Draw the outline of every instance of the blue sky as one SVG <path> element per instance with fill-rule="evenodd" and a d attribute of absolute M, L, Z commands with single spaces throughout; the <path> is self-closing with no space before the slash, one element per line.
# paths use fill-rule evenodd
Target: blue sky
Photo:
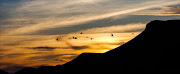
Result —
<path fill-rule="evenodd" d="M 18 0 L 14 1 L 10 0 L 3 0 L 1 4 L 2 6 L 0 9 L 3 11 L 0 11 L 0 17 L 1 21 L 0 25 L 6 25 L 6 24 L 15 26 L 13 29 L 11 26 L 11 30 L 15 30 L 13 31 L 14 35 L 16 30 L 17 31 L 16 33 L 21 34 L 34 34 L 40 31 L 41 35 L 45 29 L 45 34 L 46 30 L 48 30 L 56 28 L 65 28 L 70 27 L 77 28 L 79 31 L 78 27 L 72 27 L 75 26 L 91 23 L 97 23 L 97 22 L 116 17 L 120 17 L 121 18 L 118 18 L 123 20 L 122 15 L 125 19 L 129 17 L 132 17 L 130 13 L 141 10 L 154 8 L 171 5 L 173 4 L 177 5 L 178 0 L 171 1 L 169 0 L 158 0 L 160 1 L 152 0 L 151 1 L 145 0 L 128 0 L 130 1 L 122 0 L 85 0 L 87 1 L 81 0 L 74 1 L 72 0 L 60 0 L 62 1 L 56 0 L 52 1 L 46 0 Z M 154 19 L 147 20 L 145 19 L 141 20 L 147 22 Z M 34 27 L 38 29 L 28 28 L 29 26 Z M 18 32 L 19 30 L 27 30 L 22 32 Z M 98 27 L 100 25 L 93 25 L 94 27 Z M 143 18 L 143 16 L 137 16 L 136 15 L 137 18 L 141 17 Z M 52 21 L 47 23 L 47 20 L 51 20 Z M 13 33 L 9 32 L 5 32 L 8 33 L 11 35 Z M 130 20 L 129 23 L 135 23 Z M 108 23 L 109 26 L 114 24 Z M 117 26 L 121 23 L 116 23 Z M 3 26 L 0 30 L 4 29 L 4 27 Z M 71 32 L 70 30 L 68 31 L 70 32 L 66 31 L 67 33 Z M 59 34 L 54 32 L 53 32 L 53 34 Z M 80 26 L 82 30 L 83 28 L 85 28 Z M 39 23 L 38 27 L 36 27 L 37 25 Z M 18 20 L 19 21 L 14 21 L 14 20 Z M 72 22 L 76 21 L 76 23 Z M 146 17 L 147 13 L 145 16 L 144 17 Z M 88 28 L 92 28 L 92 25 L 91 27 Z M 73 32 L 74 31 L 76 30 L 71 31 Z M 161 3 L 163 4 L 158 4 Z M 163 12 L 158 12 L 161 13 Z M 150 17 L 152 16 L 147 16 Z"/>
<path fill-rule="evenodd" d="M 21 0 L 1 0 L 0 3 L 12 3 L 19 2 Z"/>

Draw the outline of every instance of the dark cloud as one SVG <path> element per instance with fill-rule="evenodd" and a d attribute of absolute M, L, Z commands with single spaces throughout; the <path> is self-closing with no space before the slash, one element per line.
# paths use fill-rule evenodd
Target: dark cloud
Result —
<path fill-rule="evenodd" d="M 17 42 L 13 43 L 3 44 L 6 46 L 13 46 L 21 44 Z"/>
<path fill-rule="evenodd" d="M 3 57 L 4 59 L 4 51 L 8 51 L 9 50 L 1 49 L 0 50 L 0 61 Z"/>
<path fill-rule="evenodd" d="M 40 52 L 28 53 L 31 54 L 36 54 L 34 55 L 39 54 L 44 54 L 45 52 L 38 51 Z"/>
<path fill-rule="evenodd" d="M 71 46 L 72 49 L 77 50 L 86 49 L 90 47 L 88 46 Z"/>
<path fill-rule="evenodd" d="M 75 46 L 71 44 L 68 43 L 69 47 L 50 47 L 46 46 L 34 47 L 22 47 L 24 48 L 31 49 L 39 51 L 54 51 L 54 49 L 70 49 L 79 50 L 89 48 L 89 46 Z"/>
<path fill-rule="evenodd" d="M 69 48 L 76 50 L 80 50 L 90 48 L 90 46 L 86 45 L 81 46 L 77 46 L 73 45 L 68 42 L 65 43 L 70 46 Z"/>
<path fill-rule="evenodd" d="M 51 47 L 43 46 L 45 47 L 41 46 L 39 47 L 26 47 L 24 48 L 32 49 L 40 51 L 52 51 L 57 48 L 60 48 L 58 47 Z"/>
<path fill-rule="evenodd" d="M 174 7 L 180 7 L 180 4 L 176 4 L 178 5 L 171 5 Z"/>
<path fill-rule="evenodd" d="M 39 61 L 43 61 L 52 60 L 56 60 L 60 57 L 66 55 L 77 55 L 75 54 L 60 54 L 56 55 L 52 55 L 40 56 L 34 56 L 27 59 L 30 60 L 35 60 L 39 59 Z"/>
<path fill-rule="evenodd" d="M 29 39 L 25 39 L 12 42 L 10 42 L 2 45 L 9 46 L 11 46 L 20 45 L 27 42 L 36 41 L 40 41 L 44 39 L 38 38 L 31 38 Z"/>
<path fill-rule="evenodd" d="M 7 49 L 0 49 L 0 52 L 7 51 L 9 50 Z"/>
<path fill-rule="evenodd" d="M 50 47 L 46 46 L 34 47 L 23 47 L 26 48 L 31 49 L 39 51 L 54 51 L 54 49 L 67 49 L 80 50 L 87 49 L 91 47 L 88 45 L 76 46 L 71 44 L 67 42 L 65 43 L 70 46 L 68 47 Z M 95 43 L 92 45 L 121 45 L 125 43 L 126 42 L 120 42 L 116 43 Z M 38 54 L 38 53 L 37 52 L 37 54 Z M 58 56 L 58 55 L 57 54 L 57 56 Z"/>
<path fill-rule="evenodd" d="M 162 8 L 150 8 L 152 9 L 148 9 L 151 10 L 162 10 Z"/>
<path fill-rule="evenodd" d="M 8 54 L 4 56 L 10 58 L 15 58 L 21 56 L 26 55 L 28 54 L 17 53 L 13 53 L 15 54 Z"/>
<path fill-rule="evenodd" d="M 4 56 L 0 55 L 0 59 L 4 58 Z"/>
<path fill-rule="evenodd" d="M 4 56 L 3 55 L 5 54 L 1 53 L 0 54 L 0 58 L 1 60 Z"/>
<path fill-rule="evenodd" d="M 168 12 L 172 14 L 180 14 L 180 7 L 176 7 L 171 6 L 167 7 L 167 9 L 165 9 L 165 12 Z"/>
<path fill-rule="evenodd" d="M 0 53 L 0 59 L 5 58 L 16 58 L 21 56 L 28 55 L 28 54 L 16 53 L 10 54 L 6 54 Z"/>

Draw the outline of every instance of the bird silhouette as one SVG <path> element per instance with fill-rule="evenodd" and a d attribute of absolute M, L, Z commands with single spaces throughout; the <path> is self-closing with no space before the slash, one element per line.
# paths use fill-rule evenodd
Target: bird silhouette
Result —
<path fill-rule="evenodd" d="M 91 40 L 93 39 L 92 37 Z"/>
<path fill-rule="evenodd" d="M 114 36 L 112 32 L 111 36 L 113 37 Z"/>
<path fill-rule="evenodd" d="M 77 37 L 76 37 L 73 39 L 77 39 Z"/>

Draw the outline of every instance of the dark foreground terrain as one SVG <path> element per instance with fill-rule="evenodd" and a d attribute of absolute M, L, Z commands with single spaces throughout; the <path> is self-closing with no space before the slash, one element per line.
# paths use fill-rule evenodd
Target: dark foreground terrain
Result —
<path fill-rule="evenodd" d="M 43 73 L 51 73 L 78 72 L 82 72 L 86 73 L 91 72 L 180 72 L 180 42 L 180 20 L 176 20 L 162 21 L 156 20 L 147 24 L 146 29 L 140 34 L 136 37 L 130 41 L 119 47 L 107 52 L 102 54 L 94 53 L 83 53 L 73 60 L 63 65 L 53 66 L 43 66 L 36 69 L 34 68 L 25 68 L 13 74 L 22 74 Z"/>

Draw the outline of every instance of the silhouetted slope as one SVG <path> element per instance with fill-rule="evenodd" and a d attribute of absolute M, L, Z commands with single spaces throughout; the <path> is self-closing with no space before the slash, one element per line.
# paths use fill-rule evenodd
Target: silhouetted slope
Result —
<path fill-rule="evenodd" d="M 61 65 L 56 65 L 58 66 L 42 66 L 38 68 L 37 67 L 37 72 L 42 73 L 57 72 L 61 72 L 59 71 L 63 68 L 62 67 Z"/>
<path fill-rule="evenodd" d="M 107 55 L 111 56 L 112 54 L 115 56 L 123 57 L 126 62 L 129 62 L 128 65 L 128 68 L 133 68 L 137 70 L 133 70 L 136 71 L 141 70 L 141 69 L 145 71 L 165 71 L 163 72 L 172 71 L 180 71 L 180 64 L 178 58 L 180 58 L 180 46 L 179 48 L 180 35 L 178 35 L 180 32 L 180 21 L 178 20 L 161 21 L 155 20 L 157 21 L 153 21 L 147 24 L 145 31 L 144 31 L 139 35 L 135 38 L 123 45 L 115 49 L 105 53 L 105 55 Z M 132 71 L 131 69 L 128 69 L 128 71 Z M 131 62 L 129 61 L 133 61 Z M 136 66 L 133 66 L 134 65 Z M 130 63 L 130 65 L 129 64 Z"/>
<path fill-rule="evenodd" d="M 106 52 L 106 54 L 116 53 L 121 51 L 123 51 L 118 49 L 123 48 L 134 48 L 132 49 L 136 48 L 147 49 L 147 47 L 152 49 L 162 48 L 162 47 L 166 46 L 166 48 L 168 47 L 172 48 L 173 47 L 177 48 L 176 44 L 177 45 L 179 45 L 179 43 L 175 43 L 175 41 L 179 40 L 179 35 L 178 35 L 180 31 L 179 29 L 180 25 L 180 21 L 178 20 L 161 21 L 155 20 L 157 21 L 153 21 L 147 24 L 146 29 L 139 35 L 130 41 L 123 45 L 113 50 Z M 135 51 L 141 50 L 139 51 L 144 51 L 139 49 Z"/>
<path fill-rule="evenodd" d="M 102 59 L 103 55 L 100 53 L 84 53 L 78 56 L 78 57 L 71 61 L 63 65 L 63 69 L 62 67 L 61 72 L 86 72 L 90 71 L 88 72 L 95 71 L 95 68 L 99 68 L 103 66 L 103 65 L 97 63 L 102 63 L 100 62 L 104 59 Z M 104 65 L 106 65 L 105 63 Z M 97 64 L 99 65 L 96 65 Z"/>
<path fill-rule="evenodd" d="M 178 20 L 160 21 L 156 20 L 151 22 L 147 24 L 146 29 L 139 35 L 130 41 L 123 45 L 113 50 L 107 52 L 101 55 L 95 56 L 92 57 L 94 58 L 88 58 L 92 56 L 85 54 L 83 55 L 85 56 L 80 55 L 81 57 L 80 59 L 79 57 L 72 61 L 64 65 L 68 65 L 65 70 L 61 70 L 64 71 L 73 71 L 96 72 L 96 71 L 103 72 L 120 72 L 129 71 L 127 72 L 142 71 L 150 72 L 159 71 L 180 71 L 180 62 L 178 58 L 180 58 L 179 42 L 180 40 L 180 36 L 178 35 L 180 32 L 179 27 L 180 29 L 180 21 Z"/>
<path fill-rule="evenodd" d="M 0 70 L 0 74 L 9 74 L 9 73 L 3 70 Z"/>
<path fill-rule="evenodd" d="M 69 62 L 63 65 L 59 68 L 49 68 L 51 67 L 44 69 L 37 69 L 38 71 L 36 72 L 40 72 L 45 70 L 49 70 L 49 72 L 57 72 L 57 70 L 59 70 L 58 72 L 86 72 L 84 73 L 93 72 L 180 72 L 180 60 L 179 62 L 180 54 L 180 49 L 179 45 L 180 39 L 179 32 L 180 34 L 180 20 L 159 21 L 157 20 L 151 22 L 147 24 L 146 29 L 140 34 L 136 37 L 130 41 L 119 47 L 107 52 L 102 54 L 94 53 L 88 54 L 90 53 L 84 53 L 80 55 L 80 56 Z"/>
<path fill-rule="evenodd" d="M 27 68 L 24 68 L 20 70 L 13 74 L 30 74 L 38 72 L 37 71 L 37 69 L 29 67 L 25 67 Z"/>

